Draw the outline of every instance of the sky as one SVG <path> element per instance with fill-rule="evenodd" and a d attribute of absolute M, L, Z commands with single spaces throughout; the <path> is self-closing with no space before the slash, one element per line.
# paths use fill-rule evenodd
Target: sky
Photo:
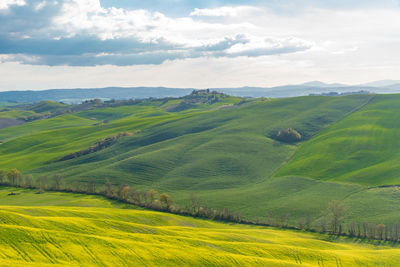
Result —
<path fill-rule="evenodd" d="M 0 91 L 15 90 L 36 90 L 54 88 L 88 88 L 114 86 L 161 86 L 181 88 L 208 88 L 253 86 L 268 87 L 287 84 L 297 84 L 315 80 L 331 83 L 359 84 L 376 80 L 400 80 L 400 0 L 250 0 L 246 1 L 232 0 L 140 0 L 0 0 Z"/>

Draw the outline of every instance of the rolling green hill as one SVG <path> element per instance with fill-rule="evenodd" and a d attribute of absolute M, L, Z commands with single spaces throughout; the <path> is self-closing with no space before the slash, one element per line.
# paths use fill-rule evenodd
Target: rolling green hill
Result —
<path fill-rule="evenodd" d="M 341 200 L 350 208 L 347 221 L 397 223 L 400 208 L 397 188 L 371 188 L 371 185 L 390 184 L 396 182 L 396 176 L 389 173 L 383 176 L 387 162 L 395 162 L 396 146 L 391 140 L 396 137 L 396 103 L 400 103 L 399 96 L 352 95 L 337 97 L 310 96 L 275 100 L 269 99 L 242 99 L 231 97 L 223 97 L 214 103 L 207 96 L 197 103 L 191 98 L 152 100 L 100 108 L 96 107 L 0 130 L 0 139 L 5 141 L 0 147 L 0 169 L 8 170 L 14 167 L 34 176 L 61 174 L 64 178 L 64 185 L 71 187 L 77 182 L 96 181 L 99 191 L 107 178 L 115 185 L 127 183 L 137 190 L 155 189 L 161 192 L 168 192 L 179 205 L 185 206 L 191 194 L 197 196 L 202 205 L 217 208 L 228 208 L 238 212 L 246 218 L 263 220 L 267 211 L 277 217 L 289 213 L 293 224 L 300 218 L 310 217 L 317 222 L 331 200 Z M 68 160 L 60 161 L 66 155 L 88 149 L 102 138 L 128 131 L 132 136 L 121 137 L 110 146 L 99 151 Z M 295 128 L 302 136 L 302 141 L 297 143 L 285 143 L 273 139 L 279 129 Z M 369 164 L 380 161 L 381 167 L 368 174 Z M 355 174 L 363 171 L 363 166 L 368 166 L 364 174 L 366 182 L 360 182 Z M 391 172 L 395 173 L 396 167 L 393 163 Z"/>
<path fill-rule="evenodd" d="M 330 127 L 314 138 L 302 144 L 291 161 L 280 169 L 274 176 L 295 175 L 305 176 L 322 180 L 339 181 L 362 184 L 370 186 L 393 185 L 400 184 L 400 167 L 398 163 L 400 159 L 400 118 L 399 114 L 400 100 L 400 95 L 376 95 L 370 104 L 359 111 L 350 115 L 344 119 Z"/>
<path fill-rule="evenodd" d="M 219 223 L 210 221 L 156 212 L 128 208 L 128 206 L 108 201 L 99 197 L 56 193 L 34 194 L 33 190 L 13 190 L 21 195 L 8 196 L 9 188 L 2 188 L 0 192 L 0 260 L 2 266 L 161 266 L 284 266 L 395 266 L 400 260 L 400 249 L 396 246 L 392 247 L 383 245 L 362 243 L 357 244 L 348 239 L 331 239 L 325 235 L 305 233 L 300 231 L 282 230 L 266 227 Z"/>
<path fill-rule="evenodd" d="M 339 119 L 354 109 L 368 101 L 369 96 L 359 96 L 355 97 L 339 98 L 316 97 L 256 102 L 246 105 L 216 111 L 180 112 L 167 112 L 161 107 L 153 103 L 144 107 L 133 106 L 131 115 L 105 123 L 94 123 L 89 126 L 75 126 L 88 121 L 79 121 L 66 115 L 6 129 L 0 132 L 1 139 L 7 140 L 0 149 L 0 167 L 5 169 L 15 167 L 25 171 L 44 166 L 51 168 L 53 164 L 58 168 L 56 160 L 69 153 L 89 147 L 98 140 L 120 132 L 142 130 L 141 133 L 125 140 L 113 148 L 120 158 L 123 152 L 133 154 L 135 150 L 144 151 L 151 150 L 153 154 L 165 159 L 163 155 L 166 151 L 163 147 L 167 146 L 171 149 L 177 149 L 174 154 L 179 156 L 182 151 L 194 146 L 204 147 L 203 151 L 224 146 L 226 150 L 247 147 L 247 141 L 251 152 L 253 148 L 258 153 L 270 154 L 278 159 L 261 159 L 261 164 L 267 163 L 278 167 L 280 163 L 290 155 L 286 150 L 293 150 L 295 145 L 287 145 L 272 140 L 269 136 L 278 129 L 291 126 L 299 129 L 306 140 L 322 128 Z M 86 163 L 97 163 L 97 154 L 84 159 Z M 108 151 L 115 157 L 115 152 L 108 150 L 101 154 L 101 158 L 109 159 Z M 125 170 L 130 172 L 130 176 L 139 174 L 122 166 L 115 171 Z M 283 152 L 283 159 L 279 157 L 279 153 L 268 153 L 275 150 Z M 87 119 L 88 113 L 75 113 Z M 214 150 L 211 154 L 216 153 L 223 153 L 223 155 L 216 155 L 217 158 L 227 154 Z M 71 161 L 67 165 L 80 165 L 79 162 Z M 245 165 L 239 162 L 245 158 L 238 156 L 237 160 L 239 165 Z M 180 144 L 181 140 L 187 144 L 175 146 L 174 142 Z M 124 159 L 129 160 L 130 154 L 124 154 Z M 246 151 L 238 151 L 238 153 L 249 155 Z M 119 113 L 121 107 L 117 107 L 115 113 Z M 34 129 L 32 134 L 25 129 Z M 89 166 L 83 172 L 91 171 Z M 136 182 L 131 177 L 128 182 Z M 115 175 L 114 179 L 122 179 Z M 103 167 L 105 162 L 100 163 Z M 241 175 L 239 170 L 236 174 Z"/>
<path fill-rule="evenodd" d="M 63 109 L 68 106 L 68 105 L 52 101 L 45 100 L 47 101 L 42 101 L 36 104 L 33 105 L 28 109 L 38 113 L 52 112 L 57 111 Z"/>

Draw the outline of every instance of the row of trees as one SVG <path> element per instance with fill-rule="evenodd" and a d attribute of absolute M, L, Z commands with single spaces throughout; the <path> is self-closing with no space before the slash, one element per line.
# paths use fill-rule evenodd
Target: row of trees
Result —
<path fill-rule="evenodd" d="M 0 171 L 0 184 L 28 188 L 38 188 L 40 193 L 46 190 L 61 191 L 102 195 L 108 198 L 155 210 L 166 211 L 178 214 L 232 222 L 251 224 L 264 225 L 325 233 L 360 238 L 373 239 L 397 242 L 400 241 L 400 224 L 389 225 L 381 224 L 375 224 L 364 222 L 353 222 L 344 224 L 349 210 L 342 201 L 333 201 L 329 203 L 327 208 L 322 217 L 316 220 L 310 216 L 293 220 L 290 214 L 275 214 L 267 212 L 264 220 L 253 220 L 242 217 L 239 213 L 236 213 L 228 209 L 213 209 L 201 204 L 200 200 L 192 194 L 184 207 L 178 206 L 173 200 L 169 194 L 165 193 L 160 194 L 154 190 L 136 190 L 127 184 L 117 186 L 113 184 L 108 178 L 103 185 L 98 184 L 93 179 L 86 182 L 74 182 L 71 188 L 65 185 L 63 178 L 59 173 L 51 176 L 40 176 L 36 179 L 31 175 L 23 176 L 21 172 L 16 169 L 13 169 L 8 172 Z"/>
<path fill-rule="evenodd" d="M 37 188 L 41 190 L 41 191 L 46 190 L 55 190 L 57 191 L 62 189 L 63 177 L 59 174 L 54 174 L 53 176 L 49 177 L 45 175 L 40 176 L 35 180 L 32 174 L 24 176 L 21 172 L 14 168 L 7 172 L 0 170 L 0 184 L 19 187 L 30 188 Z"/>
<path fill-rule="evenodd" d="M 107 179 L 102 189 L 99 190 L 98 185 L 93 179 L 86 182 L 74 182 L 71 188 L 64 185 L 63 177 L 59 174 L 55 174 L 51 176 L 42 175 L 35 179 L 31 174 L 24 176 L 18 169 L 13 169 L 7 172 L 0 170 L 0 184 L 10 186 L 37 189 L 41 192 L 45 190 L 64 191 L 80 193 L 104 195 L 106 197 L 154 209 L 172 211 L 177 210 L 172 199 L 168 194 L 164 193 L 158 196 L 158 192 L 154 190 L 146 191 L 136 191 L 127 184 L 116 187 Z"/>
<path fill-rule="evenodd" d="M 63 177 L 59 174 L 55 174 L 51 176 L 42 175 L 35 179 L 31 174 L 24 176 L 17 169 L 13 169 L 8 172 L 0 171 L 0 184 L 26 188 L 35 188 L 42 192 L 46 190 L 102 195 L 108 198 L 117 200 L 143 207 L 156 210 L 172 212 L 178 214 L 235 222 L 243 222 L 239 214 L 233 212 L 228 209 L 223 209 L 219 210 L 201 206 L 199 200 L 192 195 L 190 199 L 190 204 L 183 208 L 178 206 L 173 200 L 169 194 L 165 193 L 160 194 L 154 190 L 144 191 L 146 190 L 136 190 L 127 184 L 117 186 L 113 184 L 108 178 L 103 185 L 99 184 L 94 180 L 89 180 L 85 182 L 74 181 L 70 186 L 65 185 Z"/>
<path fill-rule="evenodd" d="M 314 221 L 312 217 L 308 216 L 291 221 L 291 217 L 290 214 L 280 214 L 274 217 L 271 213 L 267 213 L 265 217 L 265 224 L 267 225 L 286 228 L 292 228 L 302 230 L 318 232 L 359 238 L 381 240 L 399 242 L 400 240 L 400 224 L 384 225 L 386 224 L 376 224 L 365 222 L 355 222 L 345 223 L 345 222 L 349 209 L 343 202 L 336 200 L 328 203 L 328 206 L 322 217 Z M 258 220 L 257 223 L 261 223 Z"/>
<path fill-rule="evenodd" d="M 169 194 L 163 193 L 159 195 L 157 191 L 153 190 L 146 191 L 144 190 L 136 190 L 126 184 L 115 187 L 107 178 L 106 182 L 103 188 L 102 194 L 108 198 L 115 199 L 150 209 L 171 212 L 176 214 L 207 218 L 211 219 L 236 222 L 241 222 L 241 218 L 238 213 L 234 213 L 228 209 L 214 209 L 200 206 L 197 198 L 192 195 L 190 199 L 190 204 L 183 207 L 181 207 L 175 203 Z"/>

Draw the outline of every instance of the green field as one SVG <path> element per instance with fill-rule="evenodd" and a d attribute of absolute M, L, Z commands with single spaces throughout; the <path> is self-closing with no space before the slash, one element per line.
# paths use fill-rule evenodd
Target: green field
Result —
<path fill-rule="evenodd" d="M 154 190 L 171 195 L 177 205 L 184 208 L 194 196 L 199 206 L 217 209 L 228 209 L 251 221 L 266 222 L 266 213 L 273 223 L 280 224 L 285 217 L 289 226 L 298 225 L 299 221 L 310 220 L 312 228 L 317 229 L 326 216 L 327 204 L 338 199 L 348 208 L 344 220 L 344 231 L 352 221 L 358 223 L 386 224 L 387 229 L 399 223 L 400 205 L 400 178 L 398 174 L 400 122 L 396 111 L 400 103 L 400 95 L 357 95 L 334 97 L 313 96 L 282 99 L 243 99 L 216 94 L 203 96 L 198 103 L 191 98 L 136 101 L 110 104 L 91 102 L 73 106 L 46 101 L 36 104 L 4 109 L 0 114 L 1 119 L 26 120 L 23 124 L 0 129 L 0 170 L 20 169 L 24 175 L 32 174 L 36 178 L 47 174 L 48 187 L 53 186 L 53 174 L 62 174 L 62 186 L 67 188 L 84 187 L 88 181 L 97 183 L 97 190 L 101 191 L 107 178 L 116 188 L 127 183 L 135 190 Z M 36 194 L 37 190 L 20 189 L 3 187 L 0 191 L 0 266 L 58 265 L 77 266 L 198 265 L 223 266 L 395 266 L 400 260 L 400 247 L 389 242 L 369 241 L 267 227 L 224 223 L 145 210 L 132 205 L 106 199 L 100 196 L 55 192 Z M 275 140 L 276 132 L 292 127 L 302 135 L 301 142 L 287 143 Z M 95 152 L 84 154 L 75 152 L 86 151 L 106 137 L 126 133 Z M 65 156 L 76 153 L 76 158 L 61 160 Z M 12 190 L 18 195 L 8 195 Z"/>
<path fill-rule="evenodd" d="M 400 184 L 400 166 L 398 162 L 400 158 L 400 119 L 398 110 L 400 102 L 400 95 L 377 95 L 368 105 L 325 130 L 315 138 L 304 143 L 290 162 L 274 175 L 276 176 L 291 175 L 300 175 L 324 180 L 339 181 L 369 185 L 369 186 L 394 185 Z"/>
<path fill-rule="evenodd" d="M 64 185 L 71 187 L 76 182 L 96 181 L 100 191 L 107 177 L 117 186 L 124 183 L 130 184 L 136 190 L 156 189 L 160 192 L 168 192 L 179 205 L 185 206 L 191 194 L 198 197 L 201 205 L 216 208 L 228 208 L 239 213 L 245 218 L 262 220 L 268 211 L 277 217 L 289 213 L 293 224 L 299 218 L 310 217 L 316 222 L 322 217 L 329 202 L 333 200 L 342 200 L 349 208 L 347 222 L 353 221 L 392 224 L 399 222 L 399 194 L 397 188 L 373 188 L 378 185 L 398 184 L 397 173 L 397 105 L 400 101 L 400 95 L 354 95 L 338 97 L 308 96 L 275 100 L 271 99 L 244 100 L 228 96 L 213 104 L 197 104 L 185 105 L 186 109 L 177 108 L 182 100 L 174 99 L 145 101 L 132 105 L 122 105 L 114 107 L 90 107 L 80 111 L 69 113 L 0 130 L 0 140 L 5 141 L 0 146 L 0 169 L 7 170 L 17 168 L 27 174 L 32 174 L 36 177 L 58 173 L 64 177 Z M 58 161 L 64 156 L 90 147 L 103 137 L 128 131 L 134 135 L 120 138 L 111 146 L 92 154 L 64 161 Z M 274 140 L 273 135 L 280 129 L 294 128 L 301 133 L 303 140 L 298 143 L 285 143 Z M 51 102 L 43 102 L 30 108 L 42 111 L 64 108 Z"/>
<path fill-rule="evenodd" d="M 395 266 L 400 260 L 400 248 L 386 244 L 371 244 L 343 238 L 338 239 L 323 235 L 290 230 L 279 230 L 274 228 L 221 223 L 151 211 L 139 210 L 127 205 L 109 201 L 100 197 L 61 193 L 34 194 L 33 190 L 2 188 L 0 192 L 0 266 L 125 266 L 283 266 Z M 12 196 L 7 195 L 11 190 L 21 194 Z"/>

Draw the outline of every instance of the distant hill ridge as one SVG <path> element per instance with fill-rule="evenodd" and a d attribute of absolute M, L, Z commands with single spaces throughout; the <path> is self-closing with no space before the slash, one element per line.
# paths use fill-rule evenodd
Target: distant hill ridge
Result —
<path fill-rule="evenodd" d="M 0 92 L 0 101 L 5 102 L 30 103 L 39 102 L 45 100 L 49 100 L 68 103 L 78 103 L 90 99 L 99 98 L 104 100 L 115 99 L 117 100 L 128 99 L 159 98 L 168 97 L 181 97 L 187 95 L 195 89 L 193 88 L 178 88 L 156 87 L 107 87 L 105 88 L 96 88 L 58 89 L 53 89 L 37 91 L 28 90 L 26 91 L 12 91 Z M 384 80 L 375 82 L 352 86 L 336 83 L 328 84 L 318 81 L 314 81 L 296 85 L 287 85 L 272 87 L 249 87 L 249 86 L 234 88 L 209 88 L 213 90 L 236 96 L 247 97 L 266 97 L 279 98 L 300 96 L 304 96 L 312 94 L 325 94 L 335 92 L 339 94 L 362 91 L 366 91 L 374 93 L 400 93 L 400 81 L 392 80 Z"/>

